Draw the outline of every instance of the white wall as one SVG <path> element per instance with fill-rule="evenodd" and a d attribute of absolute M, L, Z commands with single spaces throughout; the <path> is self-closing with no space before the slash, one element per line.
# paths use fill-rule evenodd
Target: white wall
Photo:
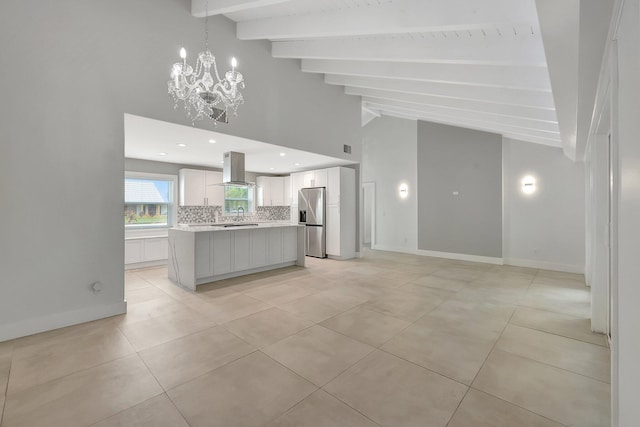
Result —
<path fill-rule="evenodd" d="M 613 410 L 617 417 L 613 417 L 619 427 L 640 425 L 640 407 L 638 400 L 640 385 L 640 336 L 638 329 L 640 322 L 640 146 L 638 139 L 640 129 L 640 0 L 625 0 L 617 35 L 618 45 L 618 88 L 614 89 L 613 108 L 613 140 L 617 147 L 619 163 L 619 173 L 616 177 L 619 181 L 618 231 L 617 294 L 614 288 L 614 309 L 613 364 L 615 370 L 617 358 L 617 373 L 614 369 L 613 387 L 617 387 L 618 402 L 614 402 Z"/>
<path fill-rule="evenodd" d="M 417 121 L 382 116 L 367 124 L 364 129 L 362 151 L 362 182 L 375 182 L 376 202 L 375 219 L 376 223 L 375 242 L 371 242 L 373 248 L 406 252 L 416 252 L 417 245 Z M 399 198 L 399 187 L 402 182 L 408 184 L 408 197 L 404 199 Z"/>
<path fill-rule="evenodd" d="M 0 118 L 0 203 L 3 211 L 0 226 L 0 341 L 123 312 L 124 308 L 123 225 L 124 113 L 182 124 L 191 124 L 179 107 L 175 111 L 166 91 L 170 65 L 178 60 L 178 48 L 185 45 L 192 59 L 203 43 L 203 20 L 191 17 L 189 0 L 137 0 L 28 2 L 17 0 L 0 1 L 0 56 L 2 107 Z M 360 161 L 360 101 L 344 94 L 342 88 L 325 85 L 322 76 L 301 73 L 298 61 L 273 59 L 269 42 L 248 42 L 235 39 L 235 24 L 222 16 L 210 20 L 210 45 L 222 65 L 235 55 L 247 83 L 244 93 L 246 103 L 228 125 L 219 125 L 217 131 L 351 160 Z M 90 285 L 97 280 L 104 284 L 102 292 L 94 295 Z M 353 145 L 353 155 L 343 154 L 343 143 Z M 211 128 L 210 122 L 196 125 Z"/>
<path fill-rule="evenodd" d="M 506 264 L 527 266 L 573 272 L 584 273 L 585 241 L 584 169 L 582 163 L 574 163 L 565 156 L 561 149 L 508 139 L 503 140 L 503 199 L 504 209 L 503 252 Z M 522 192 L 521 179 L 528 175 L 535 176 L 537 191 L 528 196 Z"/>

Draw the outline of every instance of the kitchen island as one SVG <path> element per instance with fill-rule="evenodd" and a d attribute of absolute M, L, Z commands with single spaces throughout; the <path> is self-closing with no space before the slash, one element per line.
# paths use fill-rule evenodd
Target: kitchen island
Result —
<path fill-rule="evenodd" d="M 168 245 L 169 249 L 168 266 L 169 279 L 179 286 L 195 291 L 198 285 L 215 281 L 293 265 L 305 266 L 304 246 L 305 232 L 304 226 L 288 223 L 263 223 L 248 225 L 240 223 L 223 225 L 179 226 L 168 231 Z"/>

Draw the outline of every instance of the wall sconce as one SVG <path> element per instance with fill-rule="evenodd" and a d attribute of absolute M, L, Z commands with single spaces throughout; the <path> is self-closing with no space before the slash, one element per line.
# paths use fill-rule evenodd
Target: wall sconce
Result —
<path fill-rule="evenodd" d="M 404 199 L 408 197 L 408 186 L 406 183 L 402 183 L 399 187 L 399 194 L 400 198 Z"/>
<path fill-rule="evenodd" d="M 529 194 L 533 194 L 536 190 L 536 181 L 534 177 L 529 175 L 529 176 L 524 177 L 521 182 L 521 186 L 523 193 L 529 195 Z"/>

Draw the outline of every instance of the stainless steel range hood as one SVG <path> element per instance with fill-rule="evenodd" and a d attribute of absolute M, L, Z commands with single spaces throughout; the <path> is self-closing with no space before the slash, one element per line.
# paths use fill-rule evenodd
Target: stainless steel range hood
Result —
<path fill-rule="evenodd" d="M 245 154 L 231 151 L 223 154 L 223 181 L 220 185 L 232 187 L 244 186 L 254 186 L 254 183 L 246 182 L 245 177 Z"/>

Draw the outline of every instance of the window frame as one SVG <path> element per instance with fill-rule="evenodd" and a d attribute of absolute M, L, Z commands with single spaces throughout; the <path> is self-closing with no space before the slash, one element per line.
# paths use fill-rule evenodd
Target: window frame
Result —
<path fill-rule="evenodd" d="M 242 201 L 247 200 L 248 208 L 245 212 L 245 214 L 252 214 L 256 211 L 255 190 L 255 185 L 247 185 L 245 186 L 232 186 L 224 188 L 224 203 L 222 207 L 222 211 L 224 215 L 238 214 L 238 210 L 227 210 L 227 200 L 232 201 Z M 247 188 L 247 198 L 227 198 L 227 188 Z"/>
<path fill-rule="evenodd" d="M 125 231 L 142 230 L 164 230 L 175 227 L 177 223 L 177 217 L 178 183 L 178 175 L 153 173 L 136 171 L 125 171 L 123 181 L 123 191 L 125 179 L 135 179 L 158 180 L 166 181 L 170 182 L 169 199 L 167 205 L 167 225 L 147 224 L 143 225 L 133 224 L 124 224 Z M 126 205 L 123 194 L 123 206 Z"/>

